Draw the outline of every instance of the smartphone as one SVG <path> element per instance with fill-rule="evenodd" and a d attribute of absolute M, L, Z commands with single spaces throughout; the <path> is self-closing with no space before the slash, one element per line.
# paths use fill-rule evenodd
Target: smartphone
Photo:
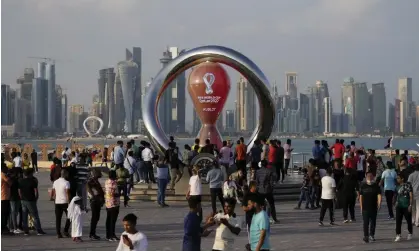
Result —
<path fill-rule="evenodd" d="M 121 236 L 125 239 L 128 239 L 128 235 L 125 234 Z"/>

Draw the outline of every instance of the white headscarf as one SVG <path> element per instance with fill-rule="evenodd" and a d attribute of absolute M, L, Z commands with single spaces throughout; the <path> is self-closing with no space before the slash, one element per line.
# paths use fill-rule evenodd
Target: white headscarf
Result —
<path fill-rule="evenodd" d="M 68 209 L 68 213 L 67 215 L 68 219 L 72 222 L 78 218 L 81 214 L 82 212 L 79 205 L 75 203 L 77 201 L 82 199 L 78 196 L 74 196 L 69 205 L 67 211 Z"/>

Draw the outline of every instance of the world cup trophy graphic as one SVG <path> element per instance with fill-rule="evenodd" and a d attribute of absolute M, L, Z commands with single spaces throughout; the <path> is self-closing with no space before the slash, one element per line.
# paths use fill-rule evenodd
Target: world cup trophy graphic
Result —
<path fill-rule="evenodd" d="M 212 62 L 205 62 L 194 67 L 188 78 L 188 91 L 193 102 L 197 114 L 202 122 L 202 126 L 198 135 L 201 144 L 204 144 L 206 139 L 210 139 L 211 143 L 217 145 L 219 150 L 222 146 L 222 138 L 216 126 L 216 122 L 221 113 L 227 99 L 230 89 L 230 79 L 225 69 L 220 64 Z"/>

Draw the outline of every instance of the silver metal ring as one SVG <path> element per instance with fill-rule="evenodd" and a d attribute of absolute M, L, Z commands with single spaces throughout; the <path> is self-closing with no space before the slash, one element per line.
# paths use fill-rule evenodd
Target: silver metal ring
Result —
<path fill-rule="evenodd" d="M 242 54 L 236 51 L 226 47 L 209 45 L 211 46 L 198 47 L 185 52 L 169 62 L 157 75 L 153 80 L 144 99 L 143 110 L 143 121 L 148 131 L 147 133 L 152 144 L 158 151 L 163 152 L 168 148 L 169 140 L 167 136 L 160 126 L 160 122 L 158 116 L 158 105 L 162 94 L 171 82 L 182 72 L 200 63 L 208 61 L 225 64 L 235 69 L 246 78 L 254 89 L 258 99 L 260 110 L 257 125 L 250 138 L 246 144 L 250 150 L 255 140 L 260 137 L 265 137 L 269 139 L 275 119 L 275 110 L 272 98 L 270 94 L 271 87 L 267 79 L 261 70 L 248 58 Z"/>

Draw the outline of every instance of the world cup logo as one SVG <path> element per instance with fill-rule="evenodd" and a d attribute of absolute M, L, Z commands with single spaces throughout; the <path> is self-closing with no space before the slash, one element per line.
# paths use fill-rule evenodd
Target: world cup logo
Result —
<path fill-rule="evenodd" d="M 206 139 L 210 139 L 211 143 L 217 145 L 220 149 L 222 146 L 222 138 L 215 124 L 222 111 L 228 96 L 230 89 L 230 80 L 228 75 L 224 68 L 220 64 L 211 62 L 206 62 L 200 64 L 193 69 L 189 76 L 187 88 L 194 105 L 195 110 L 199 117 L 202 123 L 201 129 L 198 135 L 200 142 L 204 143 Z"/>

